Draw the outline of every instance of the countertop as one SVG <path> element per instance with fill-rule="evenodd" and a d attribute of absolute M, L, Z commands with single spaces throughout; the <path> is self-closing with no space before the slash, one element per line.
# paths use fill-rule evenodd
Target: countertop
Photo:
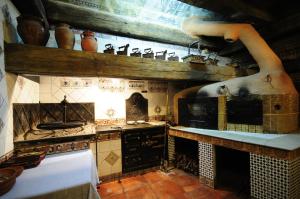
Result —
<path fill-rule="evenodd" d="M 177 126 L 175 127 L 170 127 L 170 129 L 176 130 L 203 135 L 230 140 L 241 142 L 269 147 L 291 151 L 295 150 L 299 148 L 300 148 L 300 134 L 271 134 L 253 133 L 249 132 L 231 131 L 225 131 L 205 129 L 193 128 L 189 127 Z"/>
<path fill-rule="evenodd" d="M 125 125 L 113 125 L 103 126 L 97 125 L 96 128 L 96 133 L 106 132 L 113 131 L 122 131 L 126 130 L 139 129 L 154 128 L 161 127 L 165 125 L 165 122 L 148 122 L 146 123 L 141 124 Z"/>
<path fill-rule="evenodd" d="M 164 126 L 166 122 L 148 122 L 143 124 L 129 125 L 98 125 L 94 123 L 91 123 L 81 127 L 67 129 L 47 130 L 38 130 L 40 129 L 31 130 L 26 133 L 14 137 L 14 142 L 16 143 L 21 142 L 40 141 L 44 141 L 60 139 L 70 139 L 83 137 L 87 138 L 88 137 L 95 136 L 96 134 L 103 133 L 119 131 L 123 132 L 124 130 L 138 129 L 155 128 Z"/>

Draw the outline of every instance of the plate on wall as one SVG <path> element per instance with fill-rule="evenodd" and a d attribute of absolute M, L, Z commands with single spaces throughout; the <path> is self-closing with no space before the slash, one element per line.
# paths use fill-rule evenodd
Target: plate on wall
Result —
<path fill-rule="evenodd" d="M 134 125 L 135 123 L 135 121 L 127 121 L 126 123 L 129 125 Z"/>

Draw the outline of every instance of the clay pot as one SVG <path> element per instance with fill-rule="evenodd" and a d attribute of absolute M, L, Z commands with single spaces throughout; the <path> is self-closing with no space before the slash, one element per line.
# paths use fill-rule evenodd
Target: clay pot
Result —
<path fill-rule="evenodd" d="M 34 16 L 30 16 L 22 15 L 18 17 L 17 16 L 18 26 L 17 24 L 17 29 L 18 33 L 25 44 L 29 44 L 36 45 L 45 46 L 49 38 L 49 30 L 45 28 L 45 24 L 43 22 L 42 18 L 41 18 Z"/>
<path fill-rule="evenodd" d="M 80 34 L 81 38 L 81 44 L 82 50 L 87 51 L 93 52 L 97 52 L 98 46 L 97 42 L 97 38 L 95 38 L 95 33 L 91 31 L 87 30 L 85 31 L 84 32 Z"/>
<path fill-rule="evenodd" d="M 55 29 L 55 37 L 57 44 L 59 48 L 68 49 L 73 49 L 74 47 L 75 41 L 75 37 L 73 33 L 68 24 L 61 23 L 57 25 Z"/>

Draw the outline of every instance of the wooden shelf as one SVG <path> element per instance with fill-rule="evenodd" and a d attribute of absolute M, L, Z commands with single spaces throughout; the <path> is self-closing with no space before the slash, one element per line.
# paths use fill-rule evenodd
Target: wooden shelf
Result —
<path fill-rule="evenodd" d="M 7 72 L 18 74 L 45 75 L 60 76 L 93 77 L 111 77 L 137 79 L 177 80 L 192 80 L 223 81 L 238 76 L 238 72 L 233 67 L 222 67 L 210 65 L 166 61 L 117 55 L 79 51 L 28 45 L 18 44 L 5 44 L 5 68 Z"/>

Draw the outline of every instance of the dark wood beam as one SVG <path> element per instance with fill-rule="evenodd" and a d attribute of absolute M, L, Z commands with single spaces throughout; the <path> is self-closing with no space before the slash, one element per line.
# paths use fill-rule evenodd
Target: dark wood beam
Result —
<path fill-rule="evenodd" d="M 181 1 L 188 4 L 198 7 L 213 11 L 224 15 L 228 17 L 234 17 L 235 14 L 240 13 L 263 20 L 264 21 L 271 21 L 272 17 L 269 13 L 264 10 L 263 10 L 241 0 L 179 0 Z"/>
<path fill-rule="evenodd" d="M 274 23 L 261 27 L 258 31 L 267 42 L 271 44 L 277 41 L 279 41 L 287 35 L 289 36 L 293 32 L 297 34 L 297 33 L 300 29 L 300 13 L 296 14 L 280 20 Z M 232 44 L 220 51 L 219 55 L 222 56 L 228 56 L 245 49 L 244 45 L 239 42 L 235 42 L 237 43 Z"/>
<path fill-rule="evenodd" d="M 106 12 L 91 9 L 82 7 L 68 3 L 58 1 L 48 0 L 45 1 L 45 5 L 48 19 L 54 22 L 62 22 L 67 23 L 77 28 L 82 29 L 89 29 L 98 32 L 124 36 L 134 38 L 147 40 L 178 45 L 185 46 L 197 40 L 197 38 L 193 38 L 185 33 L 180 29 L 172 28 L 165 26 L 152 23 L 144 23 L 132 18 L 127 18 Z M 208 43 L 207 43 L 207 45 L 213 45 Z"/>
<path fill-rule="evenodd" d="M 222 67 L 211 65 L 184 63 L 158 60 L 117 55 L 70 50 L 17 44 L 5 44 L 5 68 L 7 72 L 11 72 L 17 74 L 48 75 L 59 76 L 97 77 L 113 77 L 135 79 L 148 79 L 171 80 L 223 81 L 235 77 L 239 75 L 238 71 L 234 68 L 230 67 Z"/>

